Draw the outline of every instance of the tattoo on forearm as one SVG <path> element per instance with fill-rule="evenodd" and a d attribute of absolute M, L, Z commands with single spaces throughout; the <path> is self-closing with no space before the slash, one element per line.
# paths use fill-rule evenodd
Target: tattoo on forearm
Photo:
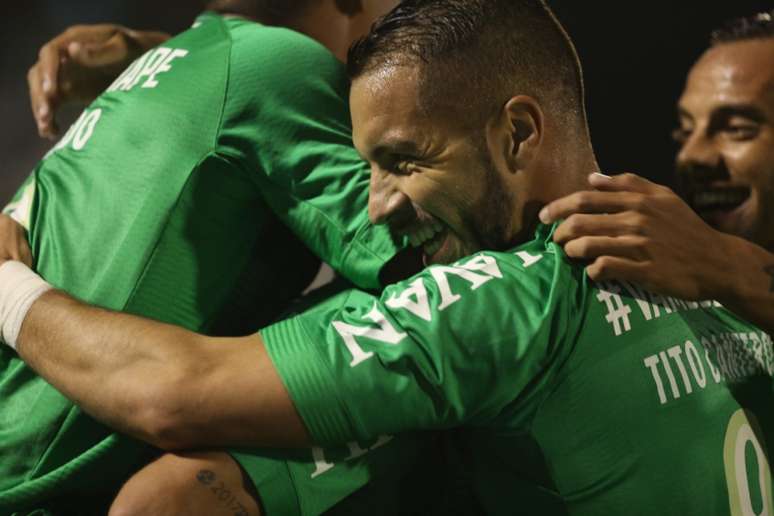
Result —
<path fill-rule="evenodd" d="M 765 273 L 769 275 L 771 278 L 771 283 L 769 289 L 769 293 L 774 292 L 774 265 L 773 265 L 765 267 L 764 269 Z"/>
<path fill-rule="evenodd" d="M 214 472 L 209 470 L 200 470 L 196 477 L 198 482 L 209 488 L 212 493 L 216 496 L 219 503 L 232 512 L 234 516 L 249 516 L 246 507 L 236 499 L 236 496 L 228 488 L 223 481 L 219 480 Z"/>

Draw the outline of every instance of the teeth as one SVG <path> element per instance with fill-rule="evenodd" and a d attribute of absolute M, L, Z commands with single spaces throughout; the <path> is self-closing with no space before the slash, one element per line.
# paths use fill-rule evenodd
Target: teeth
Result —
<path fill-rule="evenodd" d="M 428 225 L 422 227 L 409 234 L 409 238 L 410 244 L 414 247 L 420 246 L 432 239 L 432 238 L 443 230 L 443 226 L 438 222 L 434 221 Z"/>
<path fill-rule="evenodd" d="M 727 189 L 707 190 L 693 193 L 692 203 L 695 208 L 701 210 L 727 210 L 732 209 L 743 203 L 749 197 L 750 193 L 749 189 L 745 188 L 731 188 Z"/>
<path fill-rule="evenodd" d="M 427 256 L 433 256 L 441 247 L 443 243 L 444 239 L 439 237 L 440 238 L 436 238 L 427 244 L 425 246 L 424 251 Z"/>

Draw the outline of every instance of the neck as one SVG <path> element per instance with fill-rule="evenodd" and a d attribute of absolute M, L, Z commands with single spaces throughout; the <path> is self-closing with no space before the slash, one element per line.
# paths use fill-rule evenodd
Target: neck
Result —
<path fill-rule="evenodd" d="M 286 24 L 288 28 L 304 34 L 320 43 L 324 46 L 342 62 L 346 62 L 346 56 L 350 41 L 350 18 L 337 9 L 334 2 L 318 2 L 313 4 L 302 13 Z"/>
<path fill-rule="evenodd" d="M 578 136 L 565 141 L 571 141 L 582 142 L 577 145 L 571 146 L 564 145 L 554 151 L 550 168 L 555 171 L 554 177 L 560 179 L 552 181 L 552 187 L 548 189 L 551 193 L 549 201 L 554 200 L 579 191 L 589 189 L 588 176 L 593 173 L 601 172 L 593 149 L 588 138 Z"/>
<path fill-rule="evenodd" d="M 254 0 L 215 0 L 207 4 L 206 9 L 210 11 L 216 12 L 225 16 L 239 16 L 251 19 L 265 23 L 270 23 L 267 19 L 266 13 L 261 13 L 258 8 Z"/>

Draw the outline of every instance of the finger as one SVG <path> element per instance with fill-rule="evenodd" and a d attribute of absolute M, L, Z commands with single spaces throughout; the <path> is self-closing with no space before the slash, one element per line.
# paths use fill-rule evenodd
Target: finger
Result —
<path fill-rule="evenodd" d="M 610 176 L 598 173 L 594 173 L 589 176 L 588 180 L 593 188 L 603 191 L 625 191 L 636 192 L 645 194 L 654 193 L 655 189 L 659 186 L 644 178 L 631 173 L 625 173 L 614 176 Z"/>
<path fill-rule="evenodd" d="M 638 284 L 642 284 L 644 265 L 643 263 L 625 258 L 608 256 L 602 256 L 586 267 L 586 272 L 589 278 L 595 281 L 604 281 L 613 280 L 626 281 Z"/>
<path fill-rule="evenodd" d="M 128 56 L 128 49 L 126 39 L 122 33 L 116 30 L 106 40 L 95 42 L 86 42 L 82 43 L 77 41 L 70 43 L 67 48 L 68 56 L 76 63 L 86 67 L 100 67 L 124 62 Z"/>
<path fill-rule="evenodd" d="M 628 212 L 611 214 L 572 214 L 559 224 L 554 233 L 553 240 L 559 244 L 563 244 L 571 240 L 586 236 L 599 236 L 618 237 L 626 235 L 643 235 L 641 217 Z"/>
<path fill-rule="evenodd" d="M 38 132 L 41 137 L 50 138 L 56 130 L 53 124 L 53 116 L 51 107 L 46 96 L 43 92 L 40 77 L 39 68 L 36 64 L 29 71 L 27 76 L 31 108 L 34 120 L 35 120 Z"/>
<path fill-rule="evenodd" d="M 41 48 L 36 65 L 39 71 L 39 78 L 42 92 L 49 104 L 54 102 L 58 95 L 58 78 L 62 55 L 60 49 L 61 42 L 56 38 Z M 53 106 L 49 106 L 53 111 Z"/>
<path fill-rule="evenodd" d="M 542 209 L 539 215 L 541 221 L 545 224 L 549 224 L 561 219 L 565 219 L 575 213 L 616 213 L 630 209 L 637 205 L 636 201 L 640 198 L 640 194 L 634 194 L 627 192 L 582 191 L 574 193 L 550 203 Z"/>
<path fill-rule="evenodd" d="M 643 237 L 631 236 L 618 237 L 596 236 L 587 236 L 571 240 L 564 245 L 565 253 L 570 257 L 576 259 L 592 260 L 603 256 L 607 256 L 621 258 L 626 258 L 635 261 L 644 261 L 648 255 L 645 246 L 646 241 Z"/>

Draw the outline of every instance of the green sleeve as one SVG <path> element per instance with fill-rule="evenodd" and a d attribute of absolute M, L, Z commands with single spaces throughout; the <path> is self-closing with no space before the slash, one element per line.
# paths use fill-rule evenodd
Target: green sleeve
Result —
<path fill-rule="evenodd" d="M 254 178 L 268 203 L 286 225 L 321 258 L 361 288 L 378 288 L 378 271 L 398 250 L 386 228 L 373 226 L 368 222 L 367 207 L 369 169 L 353 148 L 348 101 L 348 82 L 342 65 L 322 46 L 307 37 L 286 29 L 265 27 L 252 23 L 242 22 L 231 29 L 233 44 L 229 84 L 220 145 L 237 158 Z"/>
<path fill-rule="evenodd" d="M 551 250 L 530 256 L 507 253 L 482 253 L 451 266 L 435 266 L 410 280 L 387 288 L 380 299 L 354 290 L 346 299 L 334 299 L 327 312 L 303 315 L 265 329 L 262 334 L 272 359 L 313 437 L 322 444 L 335 443 L 410 430 L 444 428 L 465 424 L 489 425 L 504 409 L 522 411 L 535 400 L 532 394 L 551 382 L 551 369 L 562 362 L 557 355 L 568 352 L 569 347 L 561 345 L 572 330 L 573 311 L 582 298 L 582 279 Z"/>

